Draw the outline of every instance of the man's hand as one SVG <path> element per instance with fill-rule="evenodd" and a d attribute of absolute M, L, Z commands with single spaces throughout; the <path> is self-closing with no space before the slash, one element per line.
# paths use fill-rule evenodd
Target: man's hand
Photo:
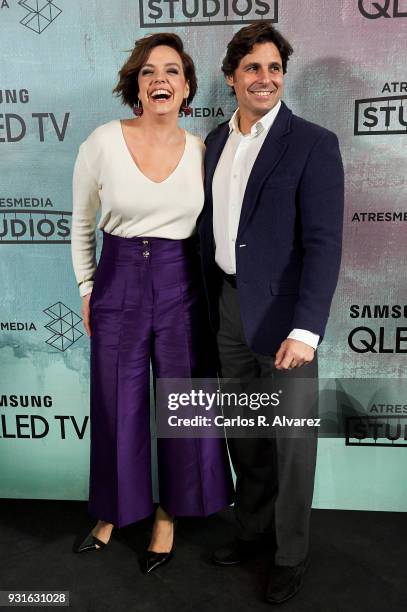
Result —
<path fill-rule="evenodd" d="M 289 338 L 283 341 L 276 355 L 275 366 L 278 370 L 283 370 L 297 368 L 312 361 L 314 357 L 315 351 L 312 347 L 305 343 L 294 339 Z"/>
<path fill-rule="evenodd" d="M 85 329 L 88 336 L 91 336 L 90 319 L 90 307 L 89 303 L 91 294 L 91 292 L 82 297 L 82 312 L 83 324 Z"/>

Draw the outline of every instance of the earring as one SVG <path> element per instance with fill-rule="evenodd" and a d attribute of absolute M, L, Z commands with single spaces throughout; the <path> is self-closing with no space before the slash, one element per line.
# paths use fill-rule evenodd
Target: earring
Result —
<path fill-rule="evenodd" d="M 188 105 L 188 101 L 186 97 L 185 100 L 185 101 L 181 109 L 185 116 L 193 115 L 192 114 L 192 108 Z"/>
<path fill-rule="evenodd" d="M 140 99 L 138 97 L 138 101 L 137 106 L 135 104 L 132 109 L 135 116 L 140 117 L 143 113 L 143 109 L 140 103 Z"/>

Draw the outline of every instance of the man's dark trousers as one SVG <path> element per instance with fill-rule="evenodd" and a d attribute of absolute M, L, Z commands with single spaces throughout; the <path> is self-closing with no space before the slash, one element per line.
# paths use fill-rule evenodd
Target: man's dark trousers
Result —
<path fill-rule="evenodd" d="M 274 532 L 277 548 L 275 559 L 277 565 L 295 566 L 306 557 L 308 551 L 309 523 L 313 491 L 317 444 L 316 428 L 312 428 L 286 437 L 277 427 L 274 432 L 276 437 L 228 437 L 228 446 L 236 477 L 236 491 L 235 514 L 238 527 L 238 538 L 245 540 L 259 539 L 264 534 Z M 289 417 L 299 417 L 316 418 L 318 411 L 317 405 L 318 369 L 316 356 L 311 364 L 288 371 L 278 371 L 274 365 L 274 357 L 255 354 L 247 345 L 242 327 L 237 289 L 224 279 L 221 288 L 219 309 L 220 325 L 217 337 L 222 379 L 241 379 L 241 390 L 257 392 L 262 389 L 262 382 L 267 381 L 267 388 L 277 389 L 282 386 L 287 391 L 287 380 L 296 378 L 298 384 L 290 384 L 290 398 L 286 397 L 282 405 L 282 412 Z M 308 379 L 304 385 L 298 378 Z M 272 419 L 273 408 L 268 419 Z"/>

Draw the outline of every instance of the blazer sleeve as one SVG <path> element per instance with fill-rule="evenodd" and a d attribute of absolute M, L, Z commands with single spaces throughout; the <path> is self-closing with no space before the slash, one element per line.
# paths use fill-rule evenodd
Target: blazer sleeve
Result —
<path fill-rule="evenodd" d="M 98 183 L 90 168 L 86 153 L 86 141 L 80 146 L 74 167 L 73 180 L 73 205 L 72 228 L 71 251 L 74 270 L 80 293 L 82 297 L 92 291 L 94 274 L 96 270 L 96 217 L 100 204 Z"/>
<path fill-rule="evenodd" d="M 344 199 L 344 171 L 337 136 L 331 132 L 325 130 L 311 150 L 300 181 L 299 202 L 303 256 L 303 266 L 300 280 L 299 297 L 294 315 L 293 328 L 305 329 L 319 335 L 322 339 L 328 319 L 332 300 L 338 279 L 341 260 Z"/>

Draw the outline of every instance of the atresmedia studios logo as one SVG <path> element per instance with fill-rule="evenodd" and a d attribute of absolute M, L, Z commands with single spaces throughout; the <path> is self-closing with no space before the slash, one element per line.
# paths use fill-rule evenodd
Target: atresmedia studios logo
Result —
<path fill-rule="evenodd" d="M 352 446 L 403 447 L 407 447 L 407 416 L 388 416 L 362 416 L 348 417 L 346 423 L 346 446 Z"/>
<path fill-rule="evenodd" d="M 44 341 L 50 346 L 62 352 L 66 350 L 82 337 L 84 334 L 78 327 L 82 321 L 81 317 L 62 302 L 58 301 L 42 311 L 50 318 L 43 326 L 52 335 Z M 38 332 L 37 326 L 34 321 L 13 321 L 0 321 L 0 332 L 10 333 L 11 332 Z"/>
<path fill-rule="evenodd" d="M 372 135 L 407 134 L 407 95 L 399 95 L 397 96 L 391 96 L 361 99 L 355 100 L 354 131 L 354 136 Z M 401 85 L 407 85 L 407 83 L 394 83 L 394 85 L 399 85 L 401 90 Z"/>
<path fill-rule="evenodd" d="M 140 24 L 141 28 L 158 27 L 203 26 L 211 26 L 229 24 L 235 24 L 239 25 L 252 23 L 259 20 L 263 20 L 276 23 L 278 19 L 278 0 L 139 0 Z"/>
<path fill-rule="evenodd" d="M 73 212 L 56 210 L 50 211 L 35 211 L 28 209 L 20 209 L 15 208 L 0 212 L 0 244 L 57 244 L 61 243 L 66 244 L 70 244 L 70 223 Z"/>
<path fill-rule="evenodd" d="M 81 317 L 61 302 L 58 302 L 42 311 L 49 316 L 51 320 L 44 327 L 53 334 L 45 342 L 63 352 L 78 340 L 85 334 L 77 327 L 82 321 Z"/>
<path fill-rule="evenodd" d="M 57 6 L 53 0 L 17 0 L 17 4 L 23 9 L 25 10 L 25 14 L 20 21 L 20 24 L 30 30 L 38 34 L 41 34 L 62 13 L 62 9 Z M 10 0 L 0 0 L 0 9 L 7 9 L 14 8 Z M 19 17 L 20 19 L 21 14 L 19 9 Z"/>
<path fill-rule="evenodd" d="M 18 4 L 27 11 L 27 13 L 20 22 L 24 26 L 40 35 L 63 11 L 57 6 L 56 6 L 53 0 L 19 0 Z"/>
<path fill-rule="evenodd" d="M 11 0 L 0 0 L 0 9 L 8 9 L 13 8 L 14 1 L 15 2 L 26 12 L 20 21 L 20 24 L 26 28 L 38 34 L 40 34 L 52 24 L 62 12 L 61 8 L 55 4 L 54 0 L 14 0 L 12 5 Z M 18 18 L 20 18 L 21 14 L 19 9 L 19 14 Z"/>

